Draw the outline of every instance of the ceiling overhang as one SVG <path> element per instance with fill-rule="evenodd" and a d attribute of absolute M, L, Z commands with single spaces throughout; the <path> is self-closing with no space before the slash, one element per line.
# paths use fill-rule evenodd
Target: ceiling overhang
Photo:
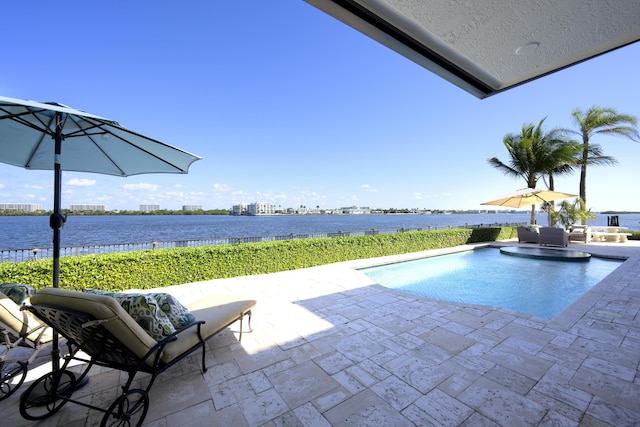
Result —
<path fill-rule="evenodd" d="M 304 0 L 325 12 L 479 98 L 484 98 L 640 40 L 640 0 L 513 0 L 506 2 L 502 0 Z"/>

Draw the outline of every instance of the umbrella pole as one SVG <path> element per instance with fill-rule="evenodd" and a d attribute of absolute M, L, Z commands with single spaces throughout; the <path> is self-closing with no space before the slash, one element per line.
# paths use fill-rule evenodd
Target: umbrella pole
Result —
<path fill-rule="evenodd" d="M 532 205 L 531 208 L 530 224 L 535 224 L 535 219 L 536 213 L 535 209 L 536 205 Z"/>
<path fill-rule="evenodd" d="M 54 139 L 55 140 L 54 169 L 54 207 L 52 215 L 50 217 L 50 226 L 53 231 L 53 272 L 52 285 L 55 289 L 59 287 L 59 268 L 60 246 L 60 232 L 66 219 L 62 214 L 61 209 L 61 182 L 62 172 L 60 163 L 62 139 L 62 130 L 63 122 L 61 113 L 56 113 L 56 127 Z M 59 349 L 58 334 L 54 331 L 53 335 L 51 356 L 52 354 L 52 367 L 53 371 L 59 370 Z"/>

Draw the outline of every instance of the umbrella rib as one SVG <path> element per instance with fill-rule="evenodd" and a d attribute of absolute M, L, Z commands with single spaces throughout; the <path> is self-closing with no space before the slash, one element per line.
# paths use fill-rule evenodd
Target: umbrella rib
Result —
<path fill-rule="evenodd" d="M 111 132 L 107 132 L 111 135 L 125 143 L 129 145 L 134 147 L 140 151 L 145 153 L 150 156 L 169 166 L 174 168 L 182 172 L 187 172 L 182 168 L 175 164 L 170 162 L 151 152 L 138 146 L 119 136 Z M 177 149 L 161 142 L 142 136 L 123 128 L 120 128 L 137 136 L 150 141 L 161 144 L 174 150 L 182 152 L 182 150 Z"/>
<path fill-rule="evenodd" d="M 46 135 L 55 138 L 55 131 L 51 131 L 51 123 L 54 121 L 56 114 L 51 115 L 48 122 L 43 121 L 39 114 L 45 112 L 49 112 L 49 110 L 41 109 L 37 110 L 27 107 L 25 112 L 21 113 L 9 113 L 9 116 L 2 118 L 7 118 L 37 131 L 42 132 L 42 134 L 38 141 L 34 146 L 29 155 L 28 159 L 25 163 L 25 168 L 29 168 L 32 160 L 42 143 Z M 26 120 L 25 116 L 33 117 L 36 121 L 40 123 L 40 127 L 30 121 Z M 8 113 L 4 108 L 2 110 Z"/>
<path fill-rule="evenodd" d="M 158 162 L 157 169 L 165 170 L 154 172 L 187 173 L 190 164 L 200 158 L 181 149 L 140 134 L 123 127 L 118 122 L 92 115 L 86 114 L 79 110 L 73 110 L 61 104 L 51 103 L 53 109 L 43 108 L 39 105 L 25 105 L 33 102 L 27 100 L 24 105 L 19 102 L 9 104 L 3 101 L 0 105 L 0 120 L 10 120 L 17 124 L 41 133 L 32 137 L 30 151 L 23 154 L 28 157 L 20 163 L 27 169 L 31 169 L 43 146 L 47 146 L 46 137 L 56 138 L 55 118 L 60 114 L 62 121 L 74 125 L 61 127 L 67 130 L 61 134 L 62 141 L 69 138 L 85 137 L 102 156 L 106 164 L 111 164 L 115 173 L 110 174 L 124 176 L 149 172 L 145 171 L 128 171 L 110 155 L 109 143 L 105 144 L 99 137 L 111 136 L 143 156 Z M 161 150 L 157 152 L 156 148 L 164 147 L 167 151 Z M 185 162 L 190 163 L 185 167 L 181 165 Z M 160 167 L 160 164 L 166 165 L 167 169 Z M 42 158 L 35 167 L 39 168 Z M 15 109 L 19 105 L 23 110 Z"/>
<path fill-rule="evenodd" d="M 108 130 L 104 130 L 108 133 L 126 144 L 130 145 L 165 164 L 170 166 L 182 172 L 186 172 L 186 170 L 171 162 L 141 147 L 131 143 L 130 141 L 119 136 Z M 180 149 L 154 139 L 145 136 L 125 128 L 115 122 L 110 125 L 117 129 L 128 133 L 137 137 L 151 142 L 155 144 L 161 145 L 174 151 L 186 154 L 190 154 Z"/>
<path fill-rule="evenodd" d="M 39 113 L 47 111 L 42 109 L 38 111 L 35 111 L 30 108 L 26 108 L 26 111 L 21 113 L 11 113 L 4 109 L 1 110 L 5 112 L 9 115 L 0 118 L 0 120 L 9 119 L 36 130 L 43 132 L 52 136 L 55 134 L 51 131 L 49 126 L 51 122 L 48 124 L 43 121 L 38 115 Z M 23 116 L 31 116 L 37 120 L 43 127 L 39 127 L 35 124 L 26 120 Z M 55 117 L 55 113 L 51 118 Z"/>
<path fill-rule="evenodd" d="M 118 165 L 103 149 L 94 139 L 94 136 L 101 135 L 107 135 L 112 134 L 107 130 L 100 127 L 104 125 L 113 125 L 114 121 L 110 123 L 98 121 L 96 123 L 88 118 L 83 117 L 83 120 L 91 124 L 91 126 L 86 128 L 82 127 L 76 117 L 72 117 L 71 119 L 78 127 L 78 131 L 70 132 L 66 137 L 77 137 L 86 136 L 111 164 L 119 171 L 121 176 L 126 176 L 127 174 Z M 90 133 L 86 131 L 99 128 L 102 132 Z"/>
<path fill-rule="evenodd" d="M 166 144 L 136 133 L 120 126 L 115 121 L 103 122 L 99 120 L 83 117 L 82 119 L 91 124 L 89 128 L 83 128 L 75 117 L 71 117 L 72 121 L 78 125 L 79 130 L 65 135 L 67 137 L 85 136 L 92 141 L 95 146 L 109 161 L 112 165 L 120 171 L 122 176 L 127 175 L 118 165 L 103 149 L 92 137 L 99 135 L 110 135 L 118 139 L 122 142 L 140 151 L 177 170 L 184 172 L 184 169 L 137 145 L 132 143 L 128 140 L 117 135 L 108 129 L 101 127 L 107 125 L 123 131 L 135 136 L 172 149 L 178 151 L 182 152 L 182 150 L 177 149 Z M 91 133 L 86 132 L 88 129 L 101 129 L 101 132 Z"/>

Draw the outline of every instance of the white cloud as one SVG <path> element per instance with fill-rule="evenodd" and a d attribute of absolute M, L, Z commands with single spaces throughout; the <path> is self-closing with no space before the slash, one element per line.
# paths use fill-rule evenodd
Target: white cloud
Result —
<path fill-rule="evenodd" d="M 40 190 L 45 189 L 45 187 L 40 185 L 29 184 L 25 184 L 24 187 L 26 189 L 31 189 Z M 2 186 L 0 183 L 0 188 L 2 188 Z"/>
<path fill-rule="evenodd" d="M 68 186 L 84 187 L 91 186 L 95 185 L 96 181 L 96 180 L 80 178 L 71 178 L 64 184 Z"/>
<path fill-rule="evenodd" d="M 287 198 L 286 194 L 282 193 L 277 194 L 279 193 L 263 192 L 265 193 L 259 191 L 255 192 L 255 194 L 256 200 L 262 202 L 273 202 L 273 200 L 280 200 L 285 199 Z"/>
<path fill-rule="evenodd" d="M 226 184 L 214 183 L 212 186 L 212 187 L 215 191 L 222 192 L 227 192 L 232 190 L 232 188 Z"/>
<path fill-rule="evenodd" d="M 0 189 L 5 187 L 5 185 L 0 183 Z"/>
<path fill-rule="evenodd" d="M 140 190 L 147 191 L 156 191 L 159 187 L 160 186 L 156 184 L 144 183 L 139 183 L 137 184 L 126 184 L 121 187 L 125 190 L 132 191 Z"/>

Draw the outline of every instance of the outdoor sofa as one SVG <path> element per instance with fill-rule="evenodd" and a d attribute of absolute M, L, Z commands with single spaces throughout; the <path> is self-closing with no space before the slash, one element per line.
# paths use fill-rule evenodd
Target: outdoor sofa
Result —
<path fill-rule="evenodd" d="M 568 246 L 569 238 L 569 234 L 564 229 L 555 227 L 540 227 L 539 240 L 540 245 L 551 246 L 560 246 L 564 247 Z"/>
<path fill-rule="evenodd" d="M 134 319 L 124 304 L 113 296 L 84 292 L 77 292 L 53 288 L 45 288 L 38 291 L 24 308 L 53 328 L 67 340 L 67 353 L 62 367 L 36 380 L 23 394 L 20 401 L 20 412 L 23 417 L 30 420 L 44 419 L 56 412 L 68 401 L 104 412 L 101 425 L 124 423 L 128 425 L 141 425 L 146 415 L 149 405 L 148 393 L 157 376 L 200 348 L 202 352 L 202 371 L 206 373 L 205 359 L 206 341 L 236 321 L 240 321 L 240 340 L 242 335 L 242 319 L 248 315 L 250 328 L 251 310 L 256 304 L 255 300 L 243 295 L 223 294 L 208 294 L 191 304 L 184 306 L 188 311 L 180 313 L 175 318 L 188 318 L 192 315 L 195 319 L 161 339 L 151 336 L 149 330 L 156 331 L 164 328 L 152 328 Z M 108 409 L 88 405 L 81 400 L 70 400 L 71 395 L 93 365 L 117 369 L 128 372 L 128 380 L 121 388 L 121 392 Z M 151 374 L 147 388 L 130 388 L 138 371 Z M 123 301 L 138 298 L 146 309 L 151 303 L 152 294 L 132 294 L 122 293 Z M 67 369 L 73 360 L 86 363 L 87 367 L 77 379 L 74 373 Z"/>
<path fill-rule="evenodd" d="M 536 225 L 518 225 L 517 228 L 518 241 L 521 243 L 539 243 L 539 231 L 540 227 Z"/>

